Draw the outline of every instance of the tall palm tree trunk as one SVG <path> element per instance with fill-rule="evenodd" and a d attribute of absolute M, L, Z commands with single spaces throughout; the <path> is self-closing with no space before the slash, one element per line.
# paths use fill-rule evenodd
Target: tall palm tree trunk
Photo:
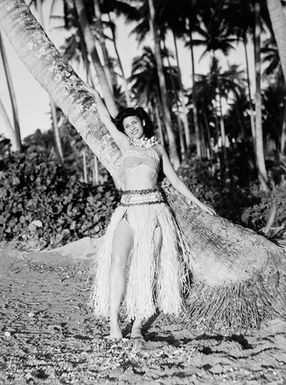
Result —
<path fill-rule="evenodd" d="M 277 44 L 280 60 L 285 81 L 286 81 L 286 47 L 285 43 L 286 29 L 286 17 L 283 11 L 281 0 L 267 0 L 267 5 L 275 38 Z"/>
<path fill-rule="evenodd" d="M 208 120 L 207 115 L 205 108 L 203 108 L 203 116 L 206 129 L 208 142 L 209 154 L 211 158 L 213 154 L 212 142 L 211 141 L 210 128 Z"/>
<path fill-rule="evenodd" d="M 108 53 L 105 42 L 103 26 L 102 21 L 102 15 L 99 2 L 98 0 L 94 0 L 94 9 L 96 18 L 97 28 L 99 36 L 99 43 L 101 48 L 104 64 L 104 70 L 106 74 L 109 84 L 111 91 L 113 88 L 113 76 L 110 69 L 110 61 Z"/>
<path fill-rule="evenodd" d="M 1 99 L 0 100 L 0 126 L 2 130 L 7 137 L 11 142 L 12 151 L 16 151 L 17 149 L 17 143 L 16 138 L 15 131 L 10 120 L 4 105 Z"/>
<path fill-rule="evenodd" d="M 63 165 L 64 163 L 64 159 L 62 145 L 59 128 L 56 111 L 56 106 L 50 96 L 50 102 L 52 117 L 53 124 L 53 128 L 54 138 L 56 146 L 55 145 L 58 158 Z"/>
<path fill-rule="evenodd" d="M 184 127 L 186 146 L 188 148 L 190 147 L 191 141 L 190 130 L 187 117 L 187 111 L 183 90 L 182 78 L 180 65 L 176 36 L 174 31 L 172 31 L 174 43 L 176 60 L 177 61 L 178 71 L 179 84 L 180 88 L 179 94 L 179 98 L 181 102 L 182 108 L 182 119 Z"/>
<path fill-rule="evenodd" d="M 99 56 L 95 45 L 94 38 L 90 29 L 87 19 L 85 6 L 83 0 L 78 0 L 74 2 L 77 12 L 79 16 L 79 21 L 81 25 L 84 35 L 88 51 L 93 61 L 98 79 L 105 102 L 110 113 L 113 117 L 117 115 L 118 112 L 109 83 L 104 70 L 101 64 Z"/>
<path fill-rule="evenodd" d="M 156 62 L 159 81 L 162 104 L 164 113 L 163 117 L 167 133 L 168 138 L 169 146 L 170 157 L 172 161 L 175 168 L 178 168 L 180 163 L 176 145 L 175 135 L 172 129 L 171 116 L 170 111 L 168 107 L 167 96 L 167 91 L 166 84 L 163 71 L 163 64 L 161 55 L 159 38 L 156 27 L 155 18 L 155 12 L 153 0 L 148 0 L 149 9 L 150 15 L 149 22 L 150 20 L 150 28 L 154 43 L 155 58 Z"/>
<path fill-rule="evenodd" d="M 64 161 L 63 152 L 61 140 L 58 123 L 57 119 L 56 108 L 56 107 L 53 101 L 49 95 L 49 97 L 52 116 L 54 138 L 57 157 L 62 164 L 64 164 Z M 37 0 L 37 2 L 36 3 L 40 22 L 44 30 L 45 30 L 45 23 L 43 15 L 42 4 L 42 0 Z"/>
<path fill-rule="evenodd" d="M 192 65 L 192 94 L 193 114 L 193 118 L 195 130 L 196 151 L 198 156 L 201 157 L 201 145 L 200 132 L 198 116 L 197 103 L 196 90 L 195 69 L 194 53 L 193 48 L 193 44 L 192 33 L 191 28 L 189 32 L 190 40 L 191 59 Z"/>
<path fill-rule="evenodd" d="M 227 153 L 226 144 L 226 137 L 224 119 L 222 108 L 222 100 L 220 88 L 219 86 L 218 91 L 219 111 L 220 132 L 221 138 L 222 152 L 223 162 L 223 168 L 222 173 L 225 180 L 228 178 L 229 174 L 229 165 Z"/>
<path fill-rule="evenodd" d="M 159 109 L 157 103 L 155 103 L 154 106 L 156 118 L 157 123 L 158 127 L 160 141 L 163 147 L 164 147 L 164 138 L 163 129 L 160 117 Z"/>
<path fill-rule="evenodd" d="M 247 81 L 248 97 L 249 101 L 250 115 L 250 122 L 253 139 L 255 138 L 255 121 L 253 108 L 252 103 L 251 91 L 250 82 L 250 77 L 249 62 L 247 48 L 247 40 L 245 32 L 243 38 L 243 39 L 245 58 L 246 65 Z"/>
<path fill-rule="evenodd" d="M 179 98 L 178 92 L 171 72 L 171 68 L 172 68 L 169 57 L 165 40 L 165 38 L 162 39 L 164 49 L 166 53 L 167 57 L 167 61 L 170 74 L 171 86 L 173 91 L 175 102 L 176 112 L 176 116 L 179 133 L 179 149 L 180 151 L 181 157 L 183 160 L 186 151 L 184 137 L 184 130 L 182 124 L 181 118 L 180 117 Z"/>
<path fill-rule="evenodd" d="M 255 110 L 256 114 L 255 125 L 256 128 L 255 133 L 255 145 L 256 161 L 260 186 L 262 190 L 267 190 L 268 188 L 267 184 L 268 180 L 265 163 L 264 154 L 263 140 L 262 123 L 262 109 L 261 86 L 261 34 L 260 1 L 256 0 L 255 5 L 255 63 L 256 81 L 255 104 Z"/>
<path fill-rule="evenodd" d="M 17 106 L 16 96 L 13 83 L 12 78 L 10 71 L 9 64 L 7 59 L 6 52 L 1 34 L 0 32 L 0 53 L 2 60 L 7 84 L 9 93 L 10 101 L 12 109 L 13 121 L 15 134 L 15 138 L 14 149 L 20 152 L 22 148 L 21 137 L 19 119 L 18 107 Z"/>
<path fill-rule="evenodd" d="M 123 67 L 119 52 L 118 50 L 114 28 L 112 28 L 112 23 L 113 23 L 111 19 L 110 13 L 108 13 L 109 23 L 110 21 L 110 27 L 112 35 L 112 40 L 114 48 L 118 63 L 121 74 L 122 77 L 121 77 L 123 84 L 124 91 L 126 100 L 127 106 L 130 106 L 131 104 L 130 96 L 128 88 L 128 84 Z"/>
<path fill-rule="evenodd" d="M 286 101 L 284 98 L 284 109 L 283 120 L 281 134 L 280 147 L 280 151 L 283 156 L 285 152 L 286 132 Z"/>

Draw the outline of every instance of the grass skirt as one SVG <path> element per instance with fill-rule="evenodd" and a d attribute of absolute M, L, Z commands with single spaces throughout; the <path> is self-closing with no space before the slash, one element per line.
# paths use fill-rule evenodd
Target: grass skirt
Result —
<path fill-rule="evenodd" d="M 123 304 L 128 318 L 137 317 L 141 319 L 149 317 L 156 312 L 156 308 L 166 314 L 178 316 L 182 309 L 182 295 L 185 283 L 185 265 L 184 258 L 186 254 L 180 231 L 170 210 L 159 191 L 155 190 L 145 190 L 144 194 L 140 192 L 125 193 L 122 197 L 121 202 L 112 215 L 100 248 L 97 253 L 95 264 L 95 277 L 92 289 L 91 302 L 95 315 L 109 317 L 109 275 L 112 259 L 112 241 L 115 230 L 122 219 L 126 218 L 133 232 L 133 246 L 127 262 L 126 286 Z M 154 236 L 156 227 L 160 227 L 162 236 L 161 246 L 157 253 Z"/>

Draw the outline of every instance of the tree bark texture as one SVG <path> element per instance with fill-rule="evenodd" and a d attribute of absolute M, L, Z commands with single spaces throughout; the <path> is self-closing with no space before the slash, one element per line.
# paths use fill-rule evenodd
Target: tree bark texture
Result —
<path fill-rule="evenodd" d="M 3 131 L 4 131 L 4 135 L 11 141 L 12 151 L 16 151 L 17 147 L 16 142 L 16 138 L 15 131 L 12 125 L 4 105 L 1 99 L 0 100 L 0 126 Z"/>
<path fill-rule="evenodd" d="M 128 83 L 125 75 L 120 56 L 117 45 L 115 32 L 111 25 L 112 23 L 110 13 L 108 13 L 108 16 L 110 24 L 110 29 L 111 31 L 113 44 L 115 52 L 120 70 L 121 73 L 124 91 L 127 105 L 127 107 L 130 107 L 131 106 L 131 102 L 128 87 Z"/>
<path fill-rule="evenodd" d="M 62 57 L 33 16 L 24 1 L 12 1 L 6 0 L 1 2 L 0 13 L 0 25 L 3 30 L 22 61 L 35 78 L 50 95 L 54 101 L 61 109 L 91 148 L 93 152 L 97 154 L 101 162 L 105 165 L 119 186 L 120 184 L 119 176 L 120 160 L 121 156 L 120 151 L 99 119 L 93 94 L 88 91 L 88 87 L 77 75 L 69 64 Z"/>
<path fill-rule="evenodd" d="M 179 94 L 179 98 L 181 102 L 182 108 L 182 119 L 184 127 L 185 139 L 186 143 L 186 147 L 189 148 L 191 144 L 190 128 L 189 127 L 187 116 L 187 110 L 184 95 L 183 88 L 181 71 L 178 52 L 177 42 L 175 34 L 173 30 L 173 37 L 175 50 L 175 54 L 178 68 L 178 76 L 180 89 Z"/>
<path fill-rule="evenodd" d="M 284 12 L 283 14 L 283 9 L 282 5 L 281 0 L 267 0 L 267 5 L 275 38 L 277 44 L 280 60 L 285 81 L 286 81 L 286 41 L 285 36 L 286 38 L 286 18 Z"/>
<path fill-rule="evenodd" d="M 154 42 L 154 50 L 158 76 L 159 80 L 161 98 L 164 115 L 163 117 L 165 125 L 169 143 L 169 149 L 170 157 L 172 161 L 175 168 L 179 168 L 179 159 L 178 152 L 176 146 L 176 142 L 174 133 L 172 129 L 171 115 L 170 111 L 168 107 L 167 96 L 167 91 L 165 79 L 163 71 L 163 65 L 160 47 L 160 43 L 159 38 L 156 27 L 155 18 L 155 12 L 153 0 L 148 0 L 149 9 L 150 15 L 150 26 L 151 34 L 153 38 Z"/>
<path fill-rule="evenodd" d="M 192 94 L 193 114 L 193 119 L 195 130 L 195 134 L 196 146 L 197 154 L 200 158 L 201 156 L 201 142 L 200 131 L 198 115 L 197 103 L 196 92 L 195 70 L 194 52 L 193 47 L 193 45 L 192 32 L 190 29 L 190 47 L 191 53 L 192 73 Z"/>
<path fill-rule="evenodd" d="M 9 93 L 12 110 L 14 129 L 16 141 L 15 145 L 15 149 L 19 151 L 21 151 L 22 146 L 20 129 L 19 116 L 15 92 L 12 78 L 6 54 L 6 52 L 1 35 L 1 32 L 0 35 L 0 51 L 2 59 L 7 84 Z"/>
<path fill-rule="evenodd" d="M 110 61 L 108 53 L 105 42 L 103 26 L 102 21 L 102 16 L 100 6 L 98 0 L 94 0 L 94 8 L 96 19 L 97 29 L 99 37 L 99 43 L 101 48 L 104 64 L 104 69 L 111 91 L 113 88 L 113 78 L 110 67 Z"/>
<path fill-rule="evenodd" d="M 185 314 L 190 325 L 202 329 L 225 330 L 225 333 L 259 326 L 262 320 L 285 315 L 285 299 L 286 273 L 285 250 L 252 231 L 233 224 L 218 216 L 213 216 L 190 204 L 164 180 L 162 187 L 170 207 L 181 230 L 181 236 L 190 249 L 188 255 L 182 257 L 191 272 L 189 293 L 187 293 L 187 308 Z M 20 57 L 32 74 L 49 93 L 90 147 L 118 183 L 122 186 L 120 177 L 121 153 L 106 129 L 99 120 L 94 96 L 74 72 L 69 64 L 65 62 L 31 14 L 24 0 L 2 0 L 0 11 L 0 24 Z"/>
<path fill-rule="evenodd" d="M 50 98 L 50 104 L 52 117 L 54 138 L 56 151 L 59 160 L 63 165 L 64 161 L 62 146 L 61 139 L 59 131 L 59 127 L 57 119 L 56 111 L 56 107 L 51 97 Z M 41 0 L 37 0 L 37 8 L 40 22 L 44 30 L 45 30 L 45 24 L 43 15 L 42 4 Z"/>
<path fill-rule="evenodd" d="M 118 112 L 111 89 L 109 85 L 107 77 L 105 72 L 101 64 L 99 56 L 95 45 L 95 41 L 86 17 L 86 11 L 85 6 L 83 0 L 78 0 L 74 2 L 79 16 L 79 19 L 84 35 L 88 51 L 93 61 L 103 96 L 108 109 L 111 115 L 114 117 L 118 114 Z"/>
<path fill-rule="evenodd" d="M 254 147 L 255 145 L 255 139 L 254 141 L 255 135 L 255 121 L 253 108 L 252 103 L 251 90 L 250 83 L 250 79 L 249 62 L 247 48 L 247 40 L 246 35 L 244 35 L 243 39 L 245 58 L 246 65 L 247 81 L 248 97 L 249 101 L 250 115 L 250 123 L 252 135 L 254 143 Z"/>
<path fill-rule="evenodd" d="M 255 72 L 256 76 L 255 109 L 256 114 L 255 123 L 255 147 L 256 161 L 258 176 L 260 182 L 260 186 L 262 190 L 267 190 L 268 188 L 267 184 L 268 180 L 265 163 L 264 152 L 263 140 L 262 119 L 262 109 L 261 86 L 261 27 L 260 4 L 258 0 L 255 3 Z"/>

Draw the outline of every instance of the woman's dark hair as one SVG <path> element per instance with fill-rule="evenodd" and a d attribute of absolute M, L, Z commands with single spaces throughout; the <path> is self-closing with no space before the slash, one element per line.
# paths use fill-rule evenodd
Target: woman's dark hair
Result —
<path fill-rule="evenodd" d="M 124 134 L 123 120 L 127 117 L 131 116 L 135 116 L 139 118 L 141 120 L 143 127 L 145 136 L 150 139 L 154 134 L 154 128 L 152 123 L 148 115 L 142 107 L 137 107 L 139 108 L 126 108 L 123 110 L 119 112 L 119 113 L 115 119 L 115 123 L 119 131 L 123 132 Z"/>

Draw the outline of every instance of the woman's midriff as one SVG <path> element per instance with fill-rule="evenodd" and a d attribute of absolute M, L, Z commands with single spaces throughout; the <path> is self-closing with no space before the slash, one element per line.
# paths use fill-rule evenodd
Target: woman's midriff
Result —
<path fill-rule="evenodd" d="M 156 187 L 158 178 L 156 173 L 149 167 L 143 164 L 140 165 L 135 167 L 131 169 L 126 170 L 125 173 L 125 189 L 128 190 L 132 190 L 151 189 L 155 187 Z"/>

